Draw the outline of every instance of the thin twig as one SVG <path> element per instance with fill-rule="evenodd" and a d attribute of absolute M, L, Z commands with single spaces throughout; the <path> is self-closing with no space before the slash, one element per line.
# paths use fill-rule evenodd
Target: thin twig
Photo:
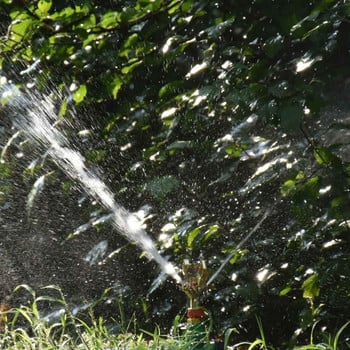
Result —
<path fill-rule="evenodd" d="M 259 228 L 261 225 L 265 220 L 272 210 L 268 209 L 262 218 L 254 227 L 243 240 L 240 241 L 231 254 L 229 254 L 219 268 L 211 277 L 207 282 L 207 286 L 211 284 L 221 272 L 225 266 L 232 258 L 236 253 L 249 239 Z"/>

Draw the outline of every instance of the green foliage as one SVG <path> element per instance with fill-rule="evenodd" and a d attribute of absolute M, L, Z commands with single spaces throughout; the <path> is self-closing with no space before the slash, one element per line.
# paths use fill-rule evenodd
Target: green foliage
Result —
<path fill-rule="evenodd" d="M 303 297 L 306 298 L 314 298 L 319 296 L 320 291 L 318 282 L 318 278 L 317 274 L 313 274 L 304 281 L 302 285 L 303 293 Z"/>
<path fill-rule="evenodd" d="M 143 349 L 182 350 L 193 348 L 193 344 L 189 344 L 186 339 L 186 334 L 178 334 L 179 328 L 184 326 L 179 324 L 179 315 L 174 319 L 173 335 L 162 335 L 158 326 L 151 332 L 143 329 L 139 334 L 132 331 L 131 327 L 135 320 L 127 320 L 126 328 L 114 320 L 113 323 L 108 323 L 101 317 L 96 317 L 95 313 L 98 306 L 98 302 L 90 306 L 88 317 L 81 318 L 71 309 L 60 288 L 54 285 L 43 287 L 40 292 L 48 293 L 38 296 L 36 291 L 29 285 L 20 285 L 14 289 L 14 293 L 24 292 L 28 294 L 30 298 L 28 304 L 5 311 L 7 314 L 5 327 L 0 336 L 0 343 L 3 348 L 25 349 L 34 347 L 43 350 L 62 348 L 67 349 L 100 349 L 109 348 L 137 350 Z M 230 347 L 231 339 L 239 335 L 239 331 L 235 328 L 226 329 L 225 336 L 224 349 L 245 347 L 249 350 L 258 349 L 274 349 L 267 344 L 264 331 L 264 326 L 261 319 L 256 317 L 260 337 L 253 341 L 240 342 Z M 350 321 L 341 326 L 334 336 L 320 332 L 325 342 L 315 344 L 314 340 L 318 337 L 316 330 L 317 322 L 313 326 L 309 344 L 294 348 L 300 350 L 318 349 L 338 350 L 342 334 L 349 325 Z M 53 307 L 59 309 L 55 316 L 51 314 L 45 317 L 43 310 L 45 303 L 49 303 Z"/>
<path fill-rule="evenodd" d="M 211 306 L 219 329 L 238 327 L 256 333 L 254 313 L 261 313 L 267 324 L 265 330 L 277 347 L 290 348 L 302 337 L 307 333 L 314 322 L 320 320 L 334 329 L 347 321 L 350 309 L 349 296 L 349 160 L 343 150 L 350 142 L 327 139 L 329 129 L 345 134 L 347 106 L 345 77 L 349 76 L 349 5 L 343 1 L 329 0 L 307 2 L 300 0 L 282 2 L 257 0 L 248 5 L 245 1 L 164 0 L 55 2 L 48 0 L 29 1 L 2 1 L 0 10 L 1 26 L 0 54 L 1 74 L 24 90 L 30 85 L 57 104 L 59 126 L 82 152 L 92 167 L 98 167 L 121 202 L 134 211 L 146 204 L 153 207 L 144 222 L 147 231 L 158 240 L 159 249 L 179 266 L 184 257 L 205 256 L 214 273 L 268 209 L 272 211 L 263 225 L 229 261 L 203 301 Z M 23 135 L 11 129 L 11 117 L 3 108 L 0 112 L 0 142 L 2 149 L 0 161 L 0 206 L 10 205 L 15 188 L 26 187 L 27 208 L 32 209 L 47 176 L 54 167 L 47 158 L 36 155 L 23 144 Z M 93 224 L 105 220 L 105 213 L 98 212 L 95 205 L 86 206 L 88 222 L 83 224 L 77 220 L 70 231 L 78 233 L 96 229 L 102 234 L 108 231 L 107 226 Z M 62 185 L 69 197 L 76 188 L 68 179 Z M 54 226 L 49 231 L 55 231 L 63 240 L 69 234 Z M 336 117 L 324 107 L 336 104 Z M 1 88 L 1 104 L 6 105 L 8 98 Z M 29 177 L 35 177 L 33 188 L 27 188 Z M 274 317 L 285 313 L 288 323 Z M 12 178 L 19 182 L 14 186 Z"/>

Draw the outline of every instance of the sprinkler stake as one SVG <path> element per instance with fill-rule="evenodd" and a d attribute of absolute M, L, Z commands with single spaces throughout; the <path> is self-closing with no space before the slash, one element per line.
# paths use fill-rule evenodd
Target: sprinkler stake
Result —
<path fill-rule="evenodd" d="M 189 350 L 218 350 L 222 348 L 222 345 L 209 340 L 209 335 L 211 328 L 211 321 L 208 313 L 205 308 L 201 307 L 199 303 L 200 296 L 206 287 L 209 275 L 204 259 L 199 261 L 191 263 L 187 260 L 184 260 L 182 272 L 183 278 L 182 288 L 188 297 L 189 299 L 189 306 L 187 310 L 187 322 L 185 336 L 185 340 L 190 346 Z"/>

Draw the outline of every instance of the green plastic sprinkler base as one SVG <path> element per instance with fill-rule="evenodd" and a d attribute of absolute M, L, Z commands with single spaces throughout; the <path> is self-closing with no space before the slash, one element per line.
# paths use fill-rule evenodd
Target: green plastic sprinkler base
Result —
<path fill-rule="evenodd" d="M 207 334 L 207 330 L 206 327 L 204 323 L 199 323 L 197 324 L 190 324 L 187 326 L 185 340 L 186 344 L 188 344 L 189 348 L 189 350 L 214 350 L 217 348 L 216 347 L 215 343 L 209 342 Z"/>
<path fill-rule="evenodd" d="M 186 327 L 185 339 L 185 343 L 188 344 L 188 350 L 217 350 L 222 349 L 222 344 L 214 342 L 209 340 L 208 321 L 208 319 L 203 319 L 200 321 L 195 321 L 194 323 L 192 318 L 192 322 L 189 322 Z"/>
<path fill-rule="evenodd" d="M 208 340 L 207 329 L 207 328 L 204 322 L 202 322 L 198 323 L 188 324 L 186 330 L 185 341 L 187 345 L 188 343 L 189 349 L 190 350 L 214 350 L 215 348 L 215 344 L 210 344 Z"/>

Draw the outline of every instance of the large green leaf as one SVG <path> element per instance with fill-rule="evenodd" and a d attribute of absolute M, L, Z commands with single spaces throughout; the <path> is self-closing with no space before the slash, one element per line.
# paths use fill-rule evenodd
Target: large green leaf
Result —
<path fill-rule="evenodd" d="M 289 103 L 282 105 L 282 106 L 279 111 L 280 115 L 280 120 L 281 126 L 284 130 L 291 131 L 295 131 L 300 130 L 300 128 L 302 124 L 304 113 L 302 108 L 299 103 Z"/>
<path fill-rule="evenodd" d="M 47 15 L 50 10 L 52 6 L 52 1 L 50 0 L 39 0 L 37 5 L 38 7 L 38 12 L 40 16 L 44 16 Z"/>
<path fill-rule="evenodd" d="M 312 299 L 319 296 L 320 292 L 319 283 L 319 279 L 318 274 L 313 274 L 304 281 L 302 285 L 303 293 L 303 297 L 306 298 L 310 298 Z"/>

